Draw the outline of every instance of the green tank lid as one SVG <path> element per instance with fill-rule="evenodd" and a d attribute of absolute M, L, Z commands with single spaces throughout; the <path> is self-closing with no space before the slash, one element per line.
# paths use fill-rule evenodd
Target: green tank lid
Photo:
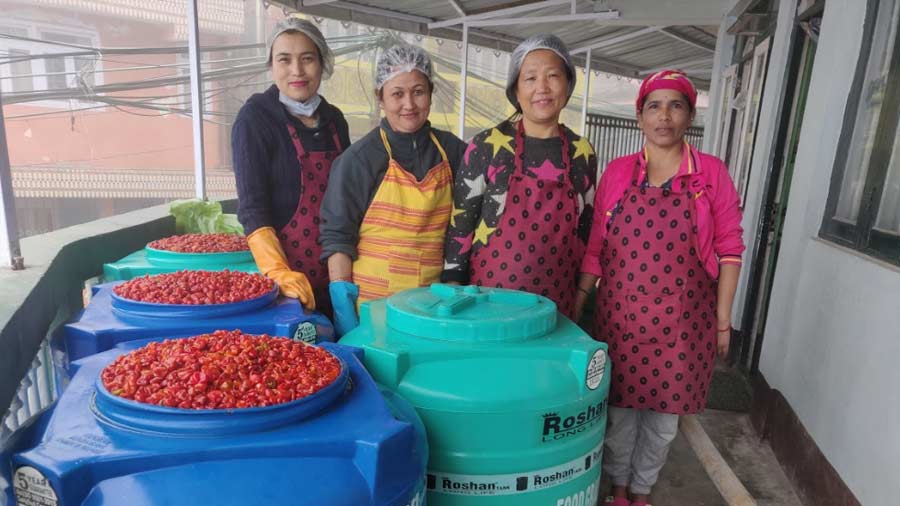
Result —
<path fill-rule="evenodd" d="M 518 341 L 544 336 L 554 330 L 557 324 L 557 307 L 550 299 L 526 292 L 471 286 L 434 284 L 429 287 L 403 291 L 388 298 L 386 304 L 386 323 L 391 329 L 417 337 L 458 342 L 485 342 Z"/>
<path fill-rule="evenodd" d="M 175 264 L 189 268 L 192 266 L 203 266 L 220 265 L 224 267 L 236 264 L 255 262 L 249 250 L 230 252 L 204 253 L 187 253 L 156 249 L 148 246 L 145 249 L 147 261 L 152 264 L 163 265 L 170 265 Z"/>

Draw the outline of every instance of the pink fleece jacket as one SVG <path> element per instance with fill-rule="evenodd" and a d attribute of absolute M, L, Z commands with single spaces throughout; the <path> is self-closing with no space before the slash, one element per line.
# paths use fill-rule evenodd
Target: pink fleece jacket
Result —
<path fill-rule="evenodd" d="M 673 191 L 689 191 L 694 198 L 696 211 L 692 215 L 692 224 L 697 226 L 697 237 L 698 253 L 707 271 L 714 279 L 718 279 L 719 263 L 741 264 L 741 255 L 745 248 L 742 237 L 740 201 L 724 162 L 713 156 L 690 147 L 684 150 L 685 156 L 673 182 Z M 646 177 L 646 163 L 644 154 L 640 152 L 612 160 L 602 175 L 594 201 L 594 211 L 591 234 L 581 268 L 582 272 L 602 277 L 602 270 L 599 260 L 604 239 L 607 234 L 607 224 L 624 193 L 631 183 L 634 169 L 637 163 L 639 186 Z"/>

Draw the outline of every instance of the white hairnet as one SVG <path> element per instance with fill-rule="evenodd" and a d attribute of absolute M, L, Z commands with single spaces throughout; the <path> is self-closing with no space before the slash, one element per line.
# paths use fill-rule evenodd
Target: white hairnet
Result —
<path fill-rule="evenodd" d="M 301 18 L 290 16 L 277 22 L 268 41 L 268 51 L 267 62 L 270 66 L 272 62 L 272 47 L 276 38 L 280 35 L 286 32 L 299 32 L 306 36 L 314 43 L 318 50 L 323 72 L 323 78 L 326 79 L 332 75 L 334 66 L 334 56 L 323 35 L 319 29 L 311 22 Z"/>
<path fill-rule="evenodd" d="M 433 71 L 431 59 L 424 49 L 407 44 L 397 44 L 387 49 L 379 55 L 376 66 L 375 89 L 380 91 L 386 82 L 400 74 L 416 70 L 420 72 L 427 78 L 429 83 L 433 83 Z"/>
<path fill-rule="evenodd" d="M 568 89 L 567 98 L 570 98 L 574 90 L 576 82 L 575 68 L 568 50 L 564 42 L 556 36 L 551 34 L 542 34 L 530 37 L 518 45 L 511 55 L 507 79 L 506 94 L 509 101 L 521 112 L 521 108 L 516 97 L 516 87 L 522 64 L 528 54 L 534 51 L 543 49 L 552 51 L 563 60 L 568 80 Z"/>

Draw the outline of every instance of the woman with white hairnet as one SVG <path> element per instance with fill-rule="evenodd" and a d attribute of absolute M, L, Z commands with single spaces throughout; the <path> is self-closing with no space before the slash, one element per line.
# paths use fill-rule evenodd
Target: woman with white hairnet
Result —
<path fill-rule="evenodd" d="M 358 303 L 438 281 L 441 273 L 444 236 L 450 218 L 452 181 L 466 146 L 453 134 L 432 128 L 428 120 L 434 87 L 431 60 L 423 49 L 401 43 L 386 50 L 377 58 L 375 94 L 384 115 L 381 124 L 351 146 L 336 162 L 332 170 L 322 209 L 321 241 L 331 280 L 330 289 L 335 315 L 334 321 L 339 336 L 358 325 L 357 309 Z"/>
<path fill-rule="evenodd" d="M 317 94 L 321 81 L 328 78 L 333 70 L 333 55 L 320 31 L 310 22 L 292 16 L 278 22 L 269 40 L 267 62 L 271 70 L 274 83 L 266 92 L 252 95 L 240 110 L 232 129 L 232 146 L 238 197 L 238 217 L 244 228 L 253 256 L 260 271 L 277 283 L 283 295 L 298 298 L 305 307 L 319 310 L 330 316 L 327 269 L 320 262 L 321 249 L 318 244 L 320 208 L 332 162 L 350 143 L 347 123 L 341 111 Z"/>
<path fill-rule="evenodd" d="M 597 161 L 590 143 L 559 123 L 560 114 L 571 96 L 575 85 L 575 69 L 564 43 L 554 35 L 539 35 L 523 41 L 512 54 L 506 92 L 517 113 L 511 118 L 475 136 L 465 152 L 464 163 L 454 185 L 454 208 L 445 246 L 444 281 L 524 290 L 546 296 L 555 302 L 562 313 L 574 319 L 574 299 L 578 271 L 589 234 L 596 180 Z"/>

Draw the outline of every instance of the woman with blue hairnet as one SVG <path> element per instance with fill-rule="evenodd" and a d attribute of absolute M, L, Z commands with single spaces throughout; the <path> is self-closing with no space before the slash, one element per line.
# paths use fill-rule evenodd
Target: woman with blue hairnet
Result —
<path fill-rule="evenodd" d="M 278 22 L 269 39 L 267 63 L 271 70 L 274 83 L 266 92 L 252 95 L 240 110 L 232 129 L 232 147 L 238 197 L 238 217 L 244 228 L 253 256 L 260 271 L 277 283 L 283 295 L 296 298 L 307 308 L 319 310 L 330 316 L 327 269 L 320 262 L 321 251 L 318 242 L 320 207 L 332 162 L 350 143 L 347 123 L 341 111 L 318 94 L 321 81 L 328 78 L 333 70 L 334 58 L 321 32 L 311 22 L 295 17 L 288 17 Z"/>
<path fill-rule="evenodd" d="M 454 207 L 445 245 L 444 281 L 524 290 L 549 297 L 564 315 L 574 318 L 576 278 L 589 234 L 596 180 L 597 161 L 590 143 L 559 122 L 560 115 L 572 94 L 575 84 L 575 69 L 565 44 L 554 35 L 539 35 L 523 41 L 512 54 L 506 90 L 507 98 L 517 110 L 513 117 L 475 136 L 465 152 L 463 165 L 454 184 Z"/>
<path fill-rule="evenodd" d="M 434 90 L 431 59 L 423 49 L 402 44 L 389 48 L 379 56 L 376 66 L 375 94 L 384 115 L 380 125 L 354 144 L 338 158 L 332 170 L 322 209 L 321 241 L 331 280 L 330 290 L 335 312 L 335 324 L 338 334 L 342 335 L 358 324 L 357 303 L 386 296 L 401 290 L 427 285 L 438 281 L 441 273 L 444 236 L 450 218 L 452 181 L 466 146 L 453 134 L 432 128 L 428 120 Z"/>

